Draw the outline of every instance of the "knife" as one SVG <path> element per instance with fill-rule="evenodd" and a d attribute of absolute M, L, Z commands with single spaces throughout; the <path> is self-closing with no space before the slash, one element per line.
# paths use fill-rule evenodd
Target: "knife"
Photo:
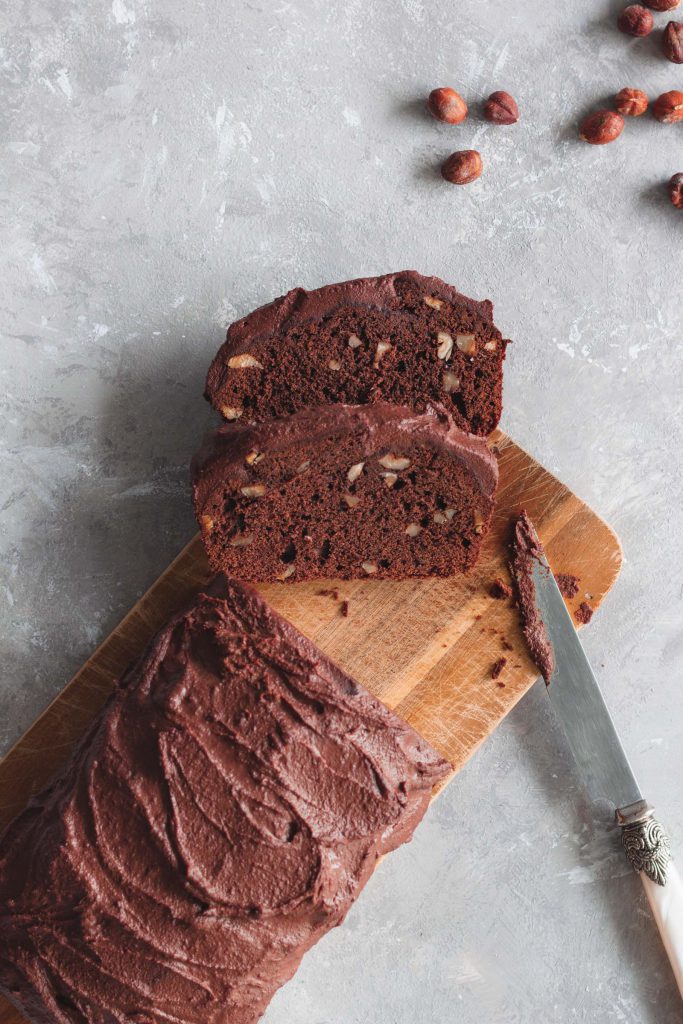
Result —
<path fill-rule="evenodd" d="M 531 561 L 531 576 L 535 591 L 536 609 L 543 622 L 555 655 L 555 664 L 546 688 L 550 700 L 562 724 L 588 793 L 592 799 L 607 799 L 614 807 L 626 856 L 640 876 L 680 991 L 683 997 L 683 885 L 671 857 L 667 836 L 641 792 L 571 618 L 537 536 L 537 549 Z"/>

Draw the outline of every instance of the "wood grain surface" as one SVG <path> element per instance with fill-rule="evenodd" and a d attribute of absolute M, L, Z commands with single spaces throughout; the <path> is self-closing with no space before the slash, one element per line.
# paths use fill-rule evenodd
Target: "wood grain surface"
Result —
<path fill-rule="evenodd" d="M 268 601 L 369 690 L 406 719 L 446 757 L 457 771 L 536 680 L 538 673 L 525 650 L 516 610 L 510 600 L 496 600 L 488 591 L 497 576 L 507 581 L 506 551 L 511 519 L 524 507 L 534 520 L 554 571 L 573 573 L 581 578 L 579 594 L 567 604 L 573 608 L 586 598 L 596 609 L 617 578 L 621 562 L 621 548 L 614 532 L 584 503 L 500 431 L 492 439 L 499 454 L 500 484 L 495 520 L 476 569 L 467 577 L 433 581 L 364 581 L 262 585 L 257 588 Z M 74 745 L 108 697 L 115 681 L 131 660 L 138 657 L 154 634 L 209 576 L 208 568 L 198 534 L 97 650 L 55 700 L 0 763 L 0 830 L 66 761 Z M 21 1024 L 22 1016 L 0 997 L 0 1024 Z M 498 679 L 492 679 L 491 668 L 501 656 L 508 659 Z M 348 601 L 348 617 L 342 615 L 342 601 Z"/>

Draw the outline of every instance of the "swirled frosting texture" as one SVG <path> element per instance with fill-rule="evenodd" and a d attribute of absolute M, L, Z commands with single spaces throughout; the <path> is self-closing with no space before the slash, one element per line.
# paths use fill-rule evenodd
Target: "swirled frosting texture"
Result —
<path fill-rule="evenodd" d="M 107 707 L 80 745 L 65 772 L 10 825 L 0 841 L 0 986 L 32 1021 L 107 1024 L 249 1024 L 258 1020 L 276 989 L 293 974 L 304 952 L 325 932 L 341 922 L 381 854 L 408 840 L 425 811 L 433 786 L 450 768 L 411 728 L 350 679 L 248 587 L 218 579 L 159 634 L 142 660 L 124 675 Z"/>

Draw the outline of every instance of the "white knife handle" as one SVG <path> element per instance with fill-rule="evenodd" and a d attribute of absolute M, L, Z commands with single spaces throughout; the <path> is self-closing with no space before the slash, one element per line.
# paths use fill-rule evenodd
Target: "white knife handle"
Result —
<path fill-rule="evenodd" d="M 669 862 L 666 871 L 666 881 L 664 885 L 657 884 L 641 870 L 640 875 L 648 900 L 676 979 L 680 992 L 683 997 L 683 883 L 673 862 Z"/>
<path fill-rule="evenodd" d="M 683 883 L 671 859 L 669 841 L 652 808 L 642 799 L 635 803 L 617 810 L 616 819 L 621 827 L 622 841 L 627 858 L 640 875 L 650 906 L 682 996 L 683 992 Z"/>

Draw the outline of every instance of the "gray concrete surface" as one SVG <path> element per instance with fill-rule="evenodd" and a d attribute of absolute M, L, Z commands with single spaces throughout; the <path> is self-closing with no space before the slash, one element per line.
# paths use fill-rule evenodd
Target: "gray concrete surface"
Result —
<path fill-rule="evenodd" d="M 682 125 L 665 127 L 643 117 L 609 148 L 588 147 L 575 139 L 577 118 L 624 85 L 640 86 L 653 94 L 682 85 L 683 70 L 658 56 L 658 37 L 631 41 L 612 27 L 619 3 L 488 0 L 284 0 L 224 3 L 219 0 L 14 0 L 2 10 L 2 235 L 1 262 L 0 597 L 2 668 L 0 740 L 6 750 L 194 532 L 186 482 L 189 458 L 211 417 L 201 395 L 204 372 L 229 320 L 288 288 L 411 267 L 443 276 L 476 297 L 492 296 L 501 328 L 514 340 L 507 364 L 505 428 L 611 522 L 623 539 L 626 565 L 615 590 L 584 636 L 644 788 L 668 824 L 680 858 L 683 854 L 681 665 L 683 660 L 683 491 L 680 474 L 682 341 L 681 306 L 683 215 L 669 206 L 661 184 L 683 166 Z M 594 821 L 542 691 L 533 690 L 436 804 L 413 843 L 385 862 L 344 925 L 315 949 L 266 1014 L 267 1024 L 472 1024 L 506 1022 L 674 1024 L 682 1011 L 642 895 L 603 819 Z M 423 116 L 422 97 L 442 83 L 455 85 L 471 102 L 475 115 L 459 128 L 441 127 Z M 487 168 L 481 181 L 462 190 L 442 184 L 434 168 L 452 149 L 480 148 Z M 509 89 L 521 103 L 522 123 L 502 130 L 475 116 L 480 100 L 496 87 Z"/>

